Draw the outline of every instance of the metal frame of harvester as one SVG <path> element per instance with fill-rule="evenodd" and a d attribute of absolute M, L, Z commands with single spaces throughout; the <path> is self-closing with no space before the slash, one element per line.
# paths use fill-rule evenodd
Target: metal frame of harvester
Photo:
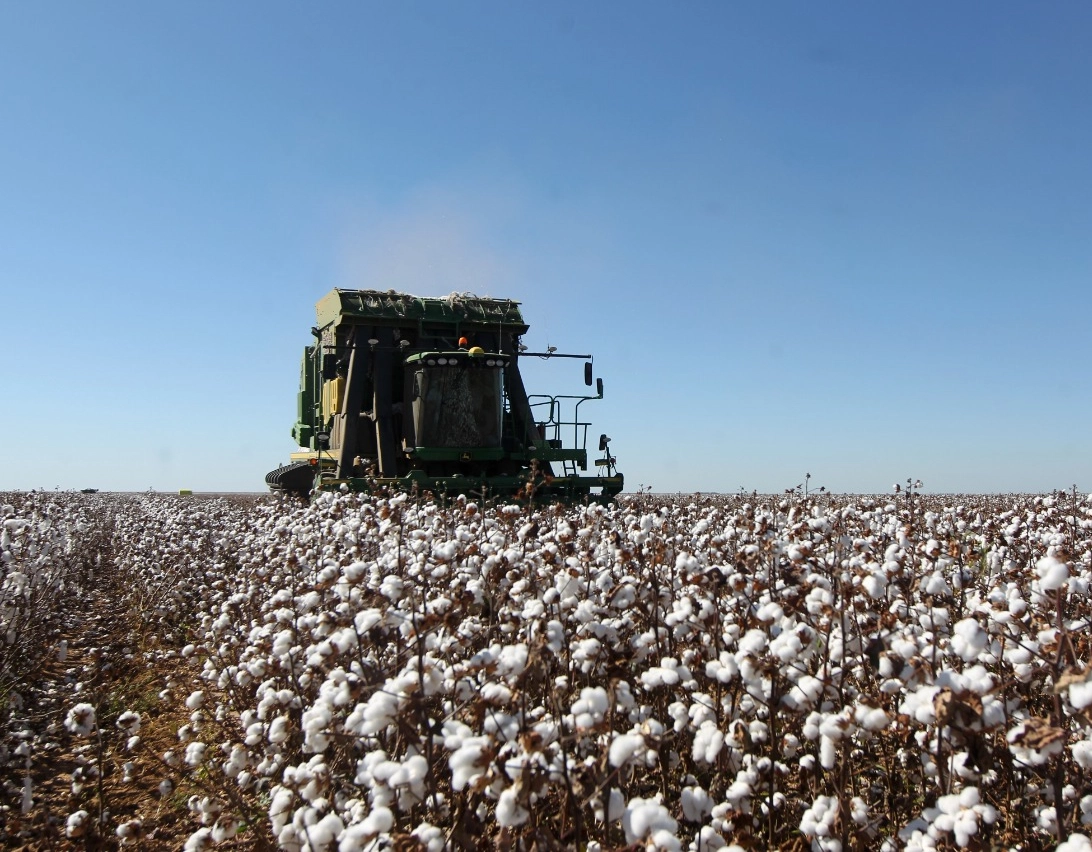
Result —
<path fill-rule="evenodd" d="M 364 492 L 382 488 L 542 500 L 609 500 L 624 488 L 605 434 L 600 436 L 596 475 L 588 475 L 587 433 L 591 423 L 579 420 L 582 403 L 603 397 L 602 379 L 595 380 L 596 395 L 528 396 L 519 369 L 519 357 L 585 358 L 584 383 L 593 385 L 591 356 L 526 352 L 520 341 L 528 329 L 517 302 L 456 293 L 446 298 L 425 298 L 389 291 L 334 290 L 317 302 L 314 343 L 304 348 L 294 436 L 299 448 L 289 463 L 266 476 L 270 488 L 304 494 L 343 487 Z"/>

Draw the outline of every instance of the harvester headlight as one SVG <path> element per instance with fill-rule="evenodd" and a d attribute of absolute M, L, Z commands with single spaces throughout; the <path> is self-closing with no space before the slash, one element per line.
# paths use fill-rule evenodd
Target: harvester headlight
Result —
<path fill-rule="evenodd" d="M 440 365 L 447 365 L 448 361 L 449 360 L 445 357 L 441 357 L 437 359 L 437 363 Z"/>
<path fill-rule="evenodd" d="M 428 359 L 427 362 L 426 362 L 428 366 L 435 366 L 437 362 L 436 363 L 436 359 Z"/>
<path fill-rule="evenodd" d="M 493 367 L 497 365 L 497 361 L 493 359 L 487 359 L 484 364 L 488 367 Z"/>

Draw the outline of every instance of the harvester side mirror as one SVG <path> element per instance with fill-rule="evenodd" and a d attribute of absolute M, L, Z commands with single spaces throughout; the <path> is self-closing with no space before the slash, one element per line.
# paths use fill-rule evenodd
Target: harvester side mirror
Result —
<path fill-rule="evenodd" d="M 603 381 L 600 377 L 596 381 L 597 394 L 601 399 L 603 396 L 604 389 L 603 386 Z"/>
<path fill-rule="evenodd" d="M 322 365 L 322 375 L 325 380 L 330 381 L 337 377 L 338 369 L 337 359 L 332 353 L 323 356 Z"/>
<path fill-rule="evenodd" d="M 593 366 L 591 362 L 586 362 L 584 365 L 584 381 L 585 385 L 590 387 L 592 385 L 593 373 Z"/>
<path fill-rule="evenodd" d="M 611 439 L 604 433 L 600 435 L 599 444 L 599 452 L 606 452 Z"/>
<path fill-rule="evenodd" d="M 315 445 L 318 450 L 325 450 L 329 449 L 330 443 L 330 434 L 327 432 L 319 432 L 315 434 Z"/>

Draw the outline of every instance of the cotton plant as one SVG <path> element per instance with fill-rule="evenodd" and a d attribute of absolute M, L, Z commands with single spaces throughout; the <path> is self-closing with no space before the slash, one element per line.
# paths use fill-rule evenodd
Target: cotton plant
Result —
<path fill-rule="evenodd" d="M 926 808 L 920 817 L 901 830 L 899 836 L 909 844 L 923 848 L 927 838 L 934 843 L 938 843 L 950 837 L 958 848 L 966 848 L 983 827 L 992 825 L 998 818 L 998 811 L 994 806 L 982 802 L 978 787 L 970 786 L 958 792 L 939 797 L 934 807 Z"/>
<path fill-rule="evenodd" d="M 827 505 L 798 498 L 619 502 L 610 507 L 483 506 L 465 499 L 440 506 L 410 497 L 324 494 L 307 507 L 273 502 L 243 513 L 213 502 L 205 510 L 148 495 L 118 515 L 116 560 L 140 580 L 158 641 L 154 659 L 178 667 L 160 702 L 185 716 L 160 774 L 146 772 L 146 718 L 109 726 L 134 777 L 168 791 L 199 781 L 211 786 L 194 801 L 189 849 L 228 843 L 243 823 L 286 849 L 362 849 L 412 838 L 429 848 L 442 848 L 454 820 L 470 820 L 479 839 L 531 843 L 539 831 L 575 830 L 588 849 L 635 843 L 645 848 L 718 849 L 755 835 L 783 844 L 798 832 L 821 848 L 834 848 L 846 832 L 892 838 L 905 829 L 907 846 L 978 841 L 999 829 L 998 784 L 1028 784 L 1049 770 L 1084 771 L 1089 731 L 1078 716 L 1092 701 L 1078 660 L 1063 660 L 1067 679 L 1055 679 L 1066 631 L 1079 631 L 1090 615 L 1078 591 L 1087 580 L 1088 505 L 1025 499 L 1000 512 L 986 504 L 963 506 L 879 498 Z M 887 814 L 853 770 L 886 749 L 907 786 L 936 792 L 936 812 Z M 1078 824 L 1087 811 L 1078 795 L 1053 803 L 1050 785 L 1029 786 L 1042 833 Z M 40 531 L 36 521 L 9 534 L 9 566 Z M 1000 747 L 1015 757 L 1013 779 L 981 764 Z M 1067 731 L 1059 749 L 1043 727 Z M 1054 689 L 1064 716 L 1053 715 Z M 962 800 L 973 785 L 980 801 Z"/>

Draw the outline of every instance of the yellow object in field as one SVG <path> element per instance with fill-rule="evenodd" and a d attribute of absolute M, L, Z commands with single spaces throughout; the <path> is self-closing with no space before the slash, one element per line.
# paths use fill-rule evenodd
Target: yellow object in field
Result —
<path fill-rule="evenodd" d="M 322 412 L 325 419 L 340 412 L 342 407 L 342 400 L 345 382 L 344 377 L 339 376 L 331 380 L 327 381 L 323 384 Z"/>
<path fill-rule="evenodd" d="M 192 496 L 193 493 L 191 489 L 179 489 L 179 496 Z"/>

